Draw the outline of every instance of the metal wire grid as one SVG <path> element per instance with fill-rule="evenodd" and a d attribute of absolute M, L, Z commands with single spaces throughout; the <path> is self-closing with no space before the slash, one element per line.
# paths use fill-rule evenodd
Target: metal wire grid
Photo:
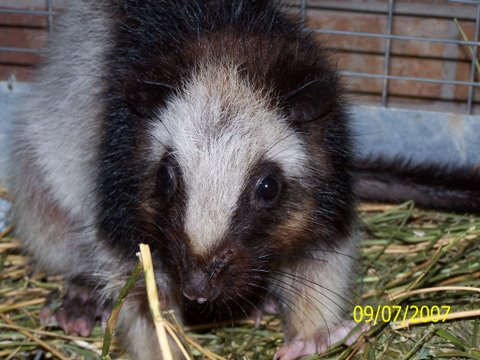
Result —
<path fill-rule="evenodd" d="M 45 0 L 46 4 L 46 10 L 36 10 L 18 9 L 0 8 L 0 14 L 15 14 L 32 15 L 47 16 L 48 32 L 52 32 L 53 28 L 54 5 L 53 2 L 55 0 Z M 31 53 L 38 54 L 44 52 L 44 49 L 21 48 L 17 47 L 0 47 L 0 52 L 26 53 Z"/>
<path fill-rule="evenodd" d="M 477 57 L 479 43 L 480 19 L 480 0 L 449 0 L 449 2 L 453 2 L 476 5 L 475 28 L 474 41 L 413 36 L 407 35 L 398 35 L 392 34 L 392 27 L 394 15 L 395 0 L 388 0 L 387 21 L 386 28 L 384 33 L 377 33 L 359 32 L 328 29 L 308 28 L 306 24 L 307 20 L 308 4 L 307 0 L 301 0 L 300 5 L 300 12 L 301 20 L 306 31 L 322 34 L 331 35 L 341 35 L 365 37 L 385 39 L 385 44 L 383 74 L 364 73 L 345 70 L 340 72 L 340 75 L 347 77 L 378 79 L 384 79 L 382 94 L 382 105 L 387 107 L 388 97 L 388 84 L 389 80 L 398 80 L 413 81 L 449 85 L 455 85 L 468 86 L 467 109 L 468 114 L 472 113 L 474 95 L 476 87 L 480 86 L 480 82 L 475 81 L 475 64 Z M 440 79 L 427 78 L 411 76 L 402 76 L 392 75 L 389 73 L 391 52 L 391 43 L 393 40 L 402 41 L 413 41 L 439 43 L 471 46 L 472 50 L 472 55 L 470 65 L 470 70 L 469 81 L 464 81 Z"/>
<path fill-rule="evenodd" d="M 300 0 L 300 15 L 306 31 L 328 35 L 342 35 L 385 39 L 385 44 L 383 70 L 383 74 L 377 74 L 351 71 L 345 70 L 340 72 L 341 76 L 349 77 L 379 79 L 383 79 L 382 97 L 382 105 L 387 107 L 389 94 L 389 80 L 397 80 L 414 81 L 438 84 L 468 86 L 467 109 L 468 114 L 472 113 L 474 95 L 476 87 L 480 86 L 480 82 L 475 81 L 475 62 L 477 58 L 479 42 L 480 22 L 480 0 L 448 0 L 451 2 L 470 4 L 476 7 L 475 26 L 475 35 L 472 41 L 438 38 L 412 36 L 408 35 L 400 35 L 392 34 L 392 27 L 395 10 L 395 0 L 388 0 L 388 7 L 386 12 L 387 20 L 385 31 L 384 33 L 375 33 L 348 31 L 329 29 L 308 28 L 306 24 L 308 9 L 308 0 Z M 452 44 L 459 46 L 463 45 L 472 47 L 472 55 L 470 65 L 470 70 L 469 81 L 464 81 L 440 79 L 418 77 L 412 76 L 399 76 L 390 74 L 391 44 L 393 40 L 398 41 L 413 41 Z M 45 0 L 46 4 L 46 10 L 33 10 L 0 8 L 0 13 L 47 16 L 48 24 L 48 31 L 51 32 L 53 28 L 54 5 L 52 0 Z M 29 53 L 42 53 L 45 49 L 38 49 L 11 47 L 0 47 L 0 52 Z"/>

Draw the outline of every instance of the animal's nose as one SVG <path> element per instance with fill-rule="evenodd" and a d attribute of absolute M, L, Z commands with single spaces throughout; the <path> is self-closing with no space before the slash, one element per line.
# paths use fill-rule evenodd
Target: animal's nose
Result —
<path fill-rule="evenodd" d="M 208 280 L 206 274 L 200 271 L 195 271 L 189 276 L 184 285 L 183 294 L 187 299 L 191 301 L 195 301 L 200 304 L 204 303 L 209 299 L 210 295 Z"/>

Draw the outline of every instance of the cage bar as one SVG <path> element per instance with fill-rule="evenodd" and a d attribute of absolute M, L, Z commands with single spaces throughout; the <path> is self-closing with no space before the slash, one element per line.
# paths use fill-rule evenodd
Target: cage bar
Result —
<path fill-rule="evenodd" d="M 385 44 L 384 65 L 384 73 L 387 77 L 389 75 L 390 61 L 391 43 L 392 39 L 387 39 Z M 393 17 L 394 0 L 389 0 L 389 6 L 387 22 L 387 29 L 386 31 L 387 35 L 392 35 Z M 388 95 L 388 89 L 389 79 L 385 77 L 382 92 L 382 105 L 387 107 Z"/>
<path fill-rule="evenodd" d="M 48 9 L 50 10 L 36 10 L 20 9 L 16 9 L 0 8 L 0 13 L 5 14 L 16 14 L 35 15 L 41 15 L 39 16 L 45 15 L 49 15 L 55 11 Z"/>
<path fill-rule="evenodd" d="M 365 37 L 385 39 L 399 40 L 404 41 L 415 41 L 426 42 L 439 43 L 460 45 L 475 46 L 479 45 L 479 41 L 446 39 L 437 38 L 421 37 L 405 35 L 384 34 L 378 33 L 359 32 L 342 30 L 329 29 L 325 29 L 305 28 L 305 31 L 322 34 L 331 35 L 343 35 Z"/>
<path fill-rule="evenodd" d="M 480 82 L 460 81 L 452 80 L 436 79 L 419 77 L 407 76 L 386 75 L 382 74 L 363 73 L 359 72 L 347 71 L 339 71 L 340 75 L 344 76 L 353 77 L 362 77 L 376 79 L 402 80 L 407 81 L 415 81 L 428 83 L 448 85 L 473 86 L 475 87 L 480 86 Z"/>
<path fill-rule="evenodd" d="M 472 53 L 472 57 L 470 65 L 470 82 L 474 82 L 475 78 L 478 47 L 474 45 L 471 52 Z M 469 86 L 468 90 L 467 109 L 467 113 L 470 114 L 472 113 L 472 109 L 473 99 L 475 92 L 475 86 Z M 478 38 L 480 27 L 480 5 L 477 1 L 475 27 L 474 40 L 478 42 Z"/>
<path fill-rule="evenodd" d="M 302 25 L 305 27 L 306 25 L 306 16 L 307 0 L 301 0 L 301 6 L 300 13 Z"/>
<path fill-rule="evenodd" d="M 38 49 L 26 48 L 8 47 L 0 47 L 0 52 L 4 52 L 21 53 L 27 53 L 40 54 L 46 51 L 46 49 Z"/>
<path fill-rule="evenodd" d="M 326 0 L 319 1 L 311 0 L 285 0 L 286 3 L 299 9 L 301 22 L 307 32 L 324 35 L 361 37 L 384 40 L 383 57 L 383 70 L 378 69 L 374 71 L 357 71 L 348 67 L 339 73 L 343 76 L 353 78 L 378 79 L 382 81 L 377 91 L 381 105 L 387 106 L 392 95 L 397 100 L 399 96 L 395 89 L 396 83 L 391 81 L 404 81 L 468 87 L 467 92 L 463 92 L 462 99 L 465 103 L 466 113 L 470 114 L 474 111 L 476 87 L 480 85 L 476 79 L 477 75 L 475 63 L 478 53 L 480 25 L 480 0 L 450 0 L 449 2 L 432 4 L 406 2 L 399 0 L 375 0 L 358 2 L 353 0 L 344 0 L 340 1 Z M 392 61 L 396 61 L 396 53 L 392 53 L 392 47 L 396 42 L 409 41 L 471 47 L 473 54 L 468 60 L 470 69 L 467 75 L 460 80 L 435 78 L 391 74 Z M 475 24 L 475 34 L 468 40 L 446 36 L 423 36 L 413 33 L 394 33 L 393 26 L 398 20 L 401 25 L 400 16 L 409 16 L 428 19 L 451 19 L 455 18 Z M 386 24 L 383 30 L 370 32 L 360 31 L 352 31 L 326 27 L 321 28 L 312 26 L 309 22 L 310 12 L 315 10 L 325 10 L 339 12 L 351 11 L 357 14 L 368 14 L 374 16 L 386 15 Z M 47 24 L 45 30 L 51 33 L 54 29 L 54 16 L 65 6 L 62 0 L 49 0 L 21 1 L 0 0 L 0 14 L 19 14 L 45 17 Z M 0 53 L 18 54 L 22 56 L 26 54 L 42 54 L 47 50 L 40 46 L 36 48 L 28 48 L 24 46 L 13 46 L 7 44 L 0 47 Z M 440 101 L 459 101 L 455 100 L 439 98 Z M 467 62 L 463 58 L 455 62 Z M 476 6 L 476 11 L 472 11 L 471 6 Z M 37 9 L 29 9 L 30 5 Z"/>
<path fill-rule="evenodd" d="M 48 24 L 48 30 L 50 34 L 53 30 L 53 0 L 47 0 Z"/>

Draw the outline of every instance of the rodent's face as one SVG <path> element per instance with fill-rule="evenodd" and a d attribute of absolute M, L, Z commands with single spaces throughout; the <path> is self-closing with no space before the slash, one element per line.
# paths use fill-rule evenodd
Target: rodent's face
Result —
<path fill-rule="evenodd" d="M 300 241 L 302 236 L 308 236 L 311 223 L 306 220 L 312 216 L 309 196 L 300 182 L 288 178 L 280 165 L 272 161 L 261 159 L 244 174 L 231 173 L 223 179 L 213 170 L 209 175 L 208 182 L 218 184 L 214 191 L 209 193 L 206 187 L 201 187 L 206 191 L 202 194 L 203 206 L 194 215 L 200 217 L 194 222 L 195 230 L 191 232 L 192 221 L 189 217 L 188 204 L 190 200 L 186 189 L 189 179 L 185 178 L 178 162 L 168 153 L 160 163 L 156 176 L 157 216 L 156 221 L 163 230 L 165 250 L 170 256 L 170 270 L 181 284 L 181 292 L 187 301 L 199 303 L 236 302 L 261 296 L 267 291 L 267 280 L 278 263 L 288 257 L 286 249 Z M 238 198 L 232 199 L 231 210 L 225 212 L 216 201 L 221 192 L 232 191 L 230 178 L 236 175 L 242 177 L 243 181 Z M 208 227 L 225 223 L 223 232 Z M 203 233 L 205 237 L 198 237 L 196 233 Z"/>
<path fill-rule="evenodd" d="M 296 248 L 304 238 L 310 238 L 314 214 L 313 190 L 309 183 L 309 162 L 304 141 L 287 123 L 282 114 L 274 110 L 262 93 L 254 90 L 238 77 L 236 70 L 216 68 L 202 69 L 180 94 L 172 98 L 158 115 L 158 119 L 152 123 L 149 157 L 151 183 L 144 191 L 144 206 L 159 232 L 162 261 L 181 284 L 181 291 L 187 302 L 239 302 L 256 297 L 267 291 L 268 279 L 277 263 L 288 258 L 288 248 Z"/>
<path fill-rule="evenodd" d="M 185 48 L 175 41 L 170 52 L 146 50 L 115 69 L 114 81 L 106 90 L 105 96 L 112 99 L 105 110 L 104 137 L 100 149 L 98 230 L 104 240 L 124 262 L 135 262 L 139 242 L 150 243 L 158 272 L 169 272 L 173 291 L 180 290 L 176 296 L 192 303 L 215 304 L 232 302 L 235 308 L 251 309 L 252 294 L 259 296 L 272 284 L 281 264 L 292 266 L 321 247 L 329 246 L 349 232 L 352 215 L 352 192 L 348 170 L 348 135 L 336 77 L 321 52 L 303 31 L 291 37 L 273 30 L 263 34 L 229 27 L 189 41 Z"/>

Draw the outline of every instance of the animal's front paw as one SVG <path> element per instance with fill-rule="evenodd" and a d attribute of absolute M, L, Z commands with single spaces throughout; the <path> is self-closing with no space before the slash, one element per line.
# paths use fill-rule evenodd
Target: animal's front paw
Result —
<path fill-rule="evenodd" d="M 358 329 L 347 338 L 346 337 L 355 327 L 357 324 L 351 321 L 345 321 L 336 326 L 332 331 L 322 331 L 317 333 L 315 337 L 307 340 L 297 337 L 280 347 L 277 351 L 274 357 L 274 360 L 292 360 L 300 358 L 304 356 L 315 354 L 320 354 L 326 352 L 331 345 L 343 340 L 346 345 L 350 345 L 354 343 L 361 333 L 363 329 Z"/>
<path fill-rule="evenodd" d="M 102 324 L 109 317 L 110 307 L 98 303 L 96 294 L 88 288 L 75 285 L 71 285 L 68 290 L 63 299 L 63 303 L 59 309 L 55 310 L 48 304 L 40 313 L 40 318 L 43 325 L 48 326 L 60 326 L 67 334 L 83 336 L 89 336 L 97 320 L 102 320 Z"/>
<path fill-rule="evenodd" d="M 263 318 L 264 313 L 271 314 L 278 314 L 278 307 L 274 300 L 270 297 L 266 298 L 262 305 L 253 312 L 253 320 L 255 321 L 255 325 L 258 329 Z"/>
<path fill-rule="evenodd" d="M 313 339 L 309 340 L 296 339 L 280 347 L 277 351 L 274 357 L 274 360 L 292 360 L 297 359 L 303 356 L 310 355 L 317 353 L 323 353 L 329 347 Z"/>

